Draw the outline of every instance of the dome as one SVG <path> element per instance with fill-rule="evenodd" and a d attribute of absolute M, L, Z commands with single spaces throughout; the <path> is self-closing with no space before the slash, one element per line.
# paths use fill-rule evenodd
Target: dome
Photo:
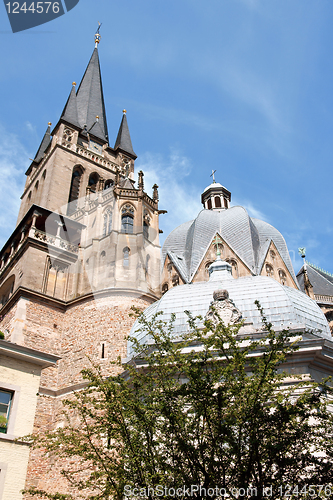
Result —
<path fill-rule="evenodd" d="M 161 299 L 147 308 L 144 314 L 148 320 L 157 312 L 163 312 L 159 318 L 169 322 L 171 314 L 175 312 L 174 332 L 176 337 L 181 337 L 187 330 L 187 316 L 184 311 L 190 311 L 193 316 L 200 315 L 204 318 L 213 300 L 214 291 L 227 290 L 229 297 L 241 314 L 245 323 L 251 325 L 250 330 L 257 331 L 262 327 L 261 316 L 255 304 L 256 299 L 260 302 L 268 322 L 272 323 L 274 329 L 288 328 L 302 332 L 309 332 L 319 337 L 332 340 L 328 323 L 323 313 L 315 301 L 299 290 L 282 285 L 272 278 L 263 276 L 252 276 L 234 279 L 228 270 L 216 262 L 212 264 L 212 272 L 209 281 L 182 285 L 171 289 L 163 295 Z M 140 332 L 138 321 L 132 328 L 130 336 L 137 338 L 139 342 L 143 343 L 149 339 Z M 128 356 L 133 355 L 130 342 L 128 348 Z M 226 264 L 222 260 L 220 264 Z"/>
<path fill-rule="evenodd" d="M 217 210 L 202 209 L 194 220 L 184 223 L 171 232 L 165 241 L 162 251 L 162 267 L 168 254 L 186 284 L 191 282 L 214 237 L 218 233 L 248 268 L 252 275 L 259 275 L 265 260 L 270 244 L 273 242 L 297 288 L 298 286 L 285 240 L 278 230 L 266 222 L 249 216 L 245 208 L 238 205 L 227 209 Z"/>

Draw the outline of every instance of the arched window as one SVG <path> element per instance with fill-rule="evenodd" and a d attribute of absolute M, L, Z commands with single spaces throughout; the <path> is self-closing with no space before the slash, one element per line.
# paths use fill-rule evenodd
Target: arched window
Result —
<path fill-rule="evenodd" d="M 97 184 L 99 180 L 99 176 L 96 172 L 92 172 L 89 177 L 88 186 L 92 192 L 96 192 L 97 188 Z"/>
<path fill-rule="evenodd" d="M 37 181 L 35 185 L 35 189 L 37 192 L 39 185 L 39 181 Z"/>
<path fill-rule="evenodd" d="M 224 199 L 224 207 L 227 208 L 228 208 L 228 201 L 225 197 Z"/>
<path fill-rule="evenodd" d="M 219 196 L 215 196 L 215 207 L 217 208 L 221 208 L 221 200 Z"/>
<path fill-rule="evenodd" d="M 172 279 L 172 283 L 174 287 L 178 285 L 179 285 L 179 275 L 177 274 L 173 276 Z"/>
<path fill-rule="evenodd" d="M 209 268 L 212 263 L 211 261 L 210 261 L 206 263 L 205 266 L 205 274 L 208 275 L 209 275 Z"/>
<path fill-rule="evenodd" d="M 11 277 L 7 279 L 5 283 L 2 286 L 0 290 L 0 307 L 4 306 L 8 301 L 12 294 L 14 289 L 15 280 L 15 276 L 11 276 Z"/>
<path fill-rule="evenodd" d="M 149 273 L 149 266 L 150 256 L 149 253 L 146 257 L 145 275 L 147 276 Z"/>
<path fill-rule="evenodd" d="M 30 191 L 28 195 L 28 199 L 30 202 L 32 194 L 31 191 Z"/>
<path fill-rule="evenodd" d="M 150 238 L 149 237 L 149 230 L 150 220 L 150 216 L 147 210 L 144 211 L 143 224 L 143 234 L 146 239 Z"/>
<path fill-rule="evenodd" d="M 43 179 L 45 179 L 46 175 L 46 171 L 45 169 L 42 175 Z"/>
<path fill-rule="evenodd" d="M 123 250 L 123 266 L 125 267 L 129 267 L 129 261 L 130 249 L 129 247 L 125 247 Z"/>
<path fill-rule="evenodd" d="M 73 171 L 71 185 L 69 194 L 68 203 L 67 215 L 70 215 L 74 213 L 77 208 L 77 201 L 79 197 L 80 186 L 82 174 L 83 174 L 83 170 L 81 166 L 75 166 Z"/>
<path fill-rule="evenodd" d="M 103 236 L 105 236 L 111 233 L 112 229 L 112 211 L 109 207 L 104 213 L 103 218 Z"/>
<path fill-rule="evenodd" d="M 122 232 L 132 234 L 133 232 L 134 209 L 131 205 L 127 204 L 122 208 L 122 220 L 121 218 L 122 226 Z"/>
<path fill-rule="evenodd" d="M 164 283 L 162 286 L 162 292 L 163 294 L 167 292 L 168 290 L 168 283 Z"/>
<path fill-rule="evenodd" d="M 286 274 L 283 270 L 279 270 L 278 274 L 279 274 L 280 283 L 283 285 L 286 285 L 287 278 Z"/>
<path fill-rule="evenodd" d="M 108 179 L 108 181 L 107 179 L 104 186 L 104 190 L 111 188 L 114 184 L 114 181 L 112 179 Z"/>
<path fill-rule="evenodd" d="M 269 264 L 266 264 L 265 268 L 266 270 L 266 275 L 270 277 L 273 277 L 273 273 L 274 273 L 273 267 Z"/>
<path fill-rule="evenodd" d="M 211 199 L 208 199 L 207 204 L 207 206 L 209 210 L 212 209 L 212 203 Z"/>
<path fill-rule="evenodd" d="M 270 250 L 270 255 L 272 260 L 274 260 L 276 255 L 274 251 L 272 250 Z"/>
<path fill-rule="evenodd" d="M 147 222 L 145 220 L 143 223 L 143 234 L 146 239 L 148 239 L 149 233 L 149 226 Z"/>
<path fill-rule="evenodd" d="M 234 259 L 226 259 L 226 260 L 232 267 L 232 275 L 237 278 L 238 276 L 238 265 L 236 260 Z"/>

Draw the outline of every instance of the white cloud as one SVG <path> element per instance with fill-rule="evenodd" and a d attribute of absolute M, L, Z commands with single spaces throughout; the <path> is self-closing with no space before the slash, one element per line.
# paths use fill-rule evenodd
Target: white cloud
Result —
<path fill-rule="evenodd" d="M 190 177 L 192 170 L 192 166 L 190 160 L 175 149 L 172 149 L 168 158 L 164 158 L 160 155 L 154 155 L 148 152 L 140 157 L 140 161 L 136 168 L 144 170 L 145 191 L 149 193 L 150 188 L 156 183 L 159 187 L 159 207 L 168 211 L 167 215 L 161 215 L 160 220 L 160 226 L 164 232 L 161 241 L 163 242 L 166 236 L 174 229 L 181 224 L 196 217 L 196 216 L 203 207 L 200 202 L 200 193 L 197 187 L 192 184 Z"/>
<path fill-rule="evenodd" d="M 0 198 L 1 202 L 0 223 L 0 248 L 4 244 L 15 226 L 20 204 L 20 196 L 23 190 L 25 178 L 24 173 L 29 163 L 27 151 L 19 141 L 16 135 L 6 132 L 4 127 L 0 124 Z"/>

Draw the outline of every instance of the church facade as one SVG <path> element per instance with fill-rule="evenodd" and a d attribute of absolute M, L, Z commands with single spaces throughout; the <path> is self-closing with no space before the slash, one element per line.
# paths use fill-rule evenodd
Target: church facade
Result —
<path fill-rule="evenodd" d="M 284 239 L 278 231 L 267 223 L 251 218 L 243 207 L 230 207 L 231 192 L 216 182 L 207 187 L 202 196 L 203 209 L 195 220 L 183 224 L 169 235 L 161 252 L 159 241 L 159 215 L 165 211 L 159 209 L 158 185 L 151 186 L 149 195 L 145 190 L 143 171 L 135 172 L 135 158 L 125 109 L 114 145 L 110 145 L 106 117 L 98 52 L 99 35 L 96 35 L 94 51 L 79 86 L 73 85 L 61 116 L 53 129 L 49 124 L 36 155 L 26 173 L 26 180 L 16 227 L 0 253 L 0 329 L 5 335 L 5 341 L 55 357 L 42 371 L 34 424 L 34 431 L 56 428 L 60 421 L 61 400 L 84 386 L 81 370 L 92 363 L 100 365 L 103 375 L 111 375 L 110 360 L 128 357 L 126 336 L 130 333 L 134 321 L 129 315 L 133 305 L 142 310 L 162 299 L 167 303 L 171 290 L 179 285 L 179 298 L 189 285 L 209 281 L 209 271 L 216 258 L 216 248 L 226 263 L 234 281 L 231 288 L 241 290 L 241 278 L 251 279 L 251 294 L 255 297 L 258 278 L 263 276 L 267 286 L 259 290 L 284 297 L 301 294 Z M 61 485 L 57 468 L 45 460 L 38 450 L 31 452 L 27 466 L 26 485 L 56 491 Z M 328 324 L 317 306 L 313 310 L 313 324 L 321 327 L 326 332 L 323 338 L 328 339 Z M 282 287 L 292 291 L 284 293 Z"/>

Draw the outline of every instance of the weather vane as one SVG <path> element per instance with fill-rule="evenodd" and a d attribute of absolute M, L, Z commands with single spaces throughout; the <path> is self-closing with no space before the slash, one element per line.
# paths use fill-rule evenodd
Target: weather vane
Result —
<path fill-rule="evenodd" d="M 103 24 L 99 22 L 98 21 L 98 25 L 99 25 L 97 30 L 95 34 L 95 47 L 96 49 L 100 41 L 101 37 L 100 33 L 99 33 L 101 25 Z"/>
<path fill-rule="evenodd" d="M 212 174 L 209 176 L 213 177 L 213 183 L 217 182 L 215 180 L 215 176 L 216 170 L 212 170 Z"/>

